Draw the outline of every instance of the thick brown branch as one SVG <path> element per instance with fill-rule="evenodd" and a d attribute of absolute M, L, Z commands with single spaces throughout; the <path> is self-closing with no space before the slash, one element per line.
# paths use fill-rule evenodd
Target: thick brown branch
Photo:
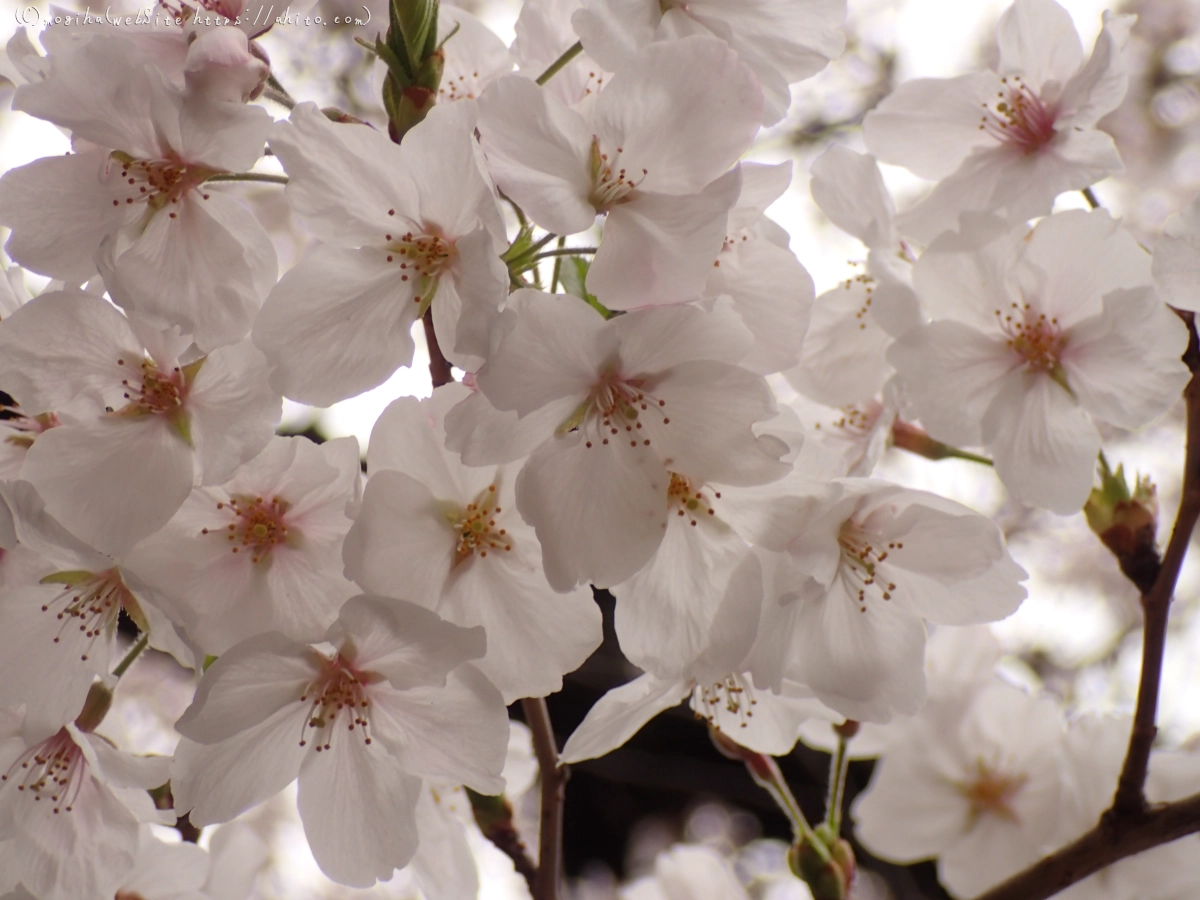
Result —
<path fill-rule="evenodd" d="M 1181 500 L 1174 527 L 1156 579 L 1150 590 L 1141 597 L 1144 615 L 1142 663 L 1137 700 L 1129 746 L 1111 809 L 1104 816 L 1110 820 L 1135 815 L 1146 807 L 1144 788 L 1152 745 L 1157 734 L 1156 717 L 1170 606 L 1176 583 L 1200 513 L 1200 352 L 1193 315 L 1181 314 L 1189 329 L 1189 344 L 1183 359 L 1194 374 L 1184 391 L 1187 427 L 1184 472 Z"/>
<path fill-rule="evenodd" d="M 558 749 L 545 700 L 541 698 L 526 698 L 521 701 L 527 724 L 531 730 L 534 749 L 539 766 L 541 795 L 538 869 L 532 893 L 533 900 L 559 900 L 561 875 L 563 806 L 569 770 L 558 762 Z"/>
<path fill-rule="evenodd" d="M 1172 803 L 1155 805 L 1131 816 L 1107 818 L 1080 838 L 980 896 L 975 900 L 1044 900 L 1108 866 L 1122 859 L 1200 831 L 1200 793 Z"/>
<path fill-rule="evenodd" d="M 455 380 L 452 373 L 451 366 L 442 353 L 434 329 L 432 314 L 432 310 L 427 310 L 422 320 L 430 359 L 429 366 L 432 384 L 434 388 L 450 383 Z"/>

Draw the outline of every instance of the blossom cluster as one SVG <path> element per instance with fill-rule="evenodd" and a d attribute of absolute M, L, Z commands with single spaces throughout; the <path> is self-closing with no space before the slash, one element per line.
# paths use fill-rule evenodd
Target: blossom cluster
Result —
<path fill-rule="evenodd" d="M 162 22 L 126 28 L 56 26 L 11 40 L 7 53 L 23 77 L 12 106 L 69 132 L 73 150 L 11 170 L 0 179 L 0 218 L 12 262 L 51 281 L 32 298 L 15 276 L 0 287 L 0 552 L 0 889 L 40 899 L 247 895 L 260 848 L 231 822 L 297 781 L 299 815 L 315 860 L 335 882 L 365 888 L 409 865 L 430 898 L 474 897 L 479 889 L 463 811 L 446 797 L 512 793 L 507 704 L 555 693 L 603 640 L 592 586 L 612 592 L 620 650 L 643 674 L 603 696 L 561 750 L 564 764 L 609 753 L 660 712 L 684 702 L 715 732 L 755 753 L 779 756 L 829 723 L 863 722 L 885 760 L 854 813 L 863 845 L 896 862 L 937 856 L 945 887 L 967 898 L 1086 829 L 1110 792 L 1128 723 L 1058 721 L 1053 705 L 994 678 L 994 651 L 973 627 L 1010 616 L 1026 598 L 1025 578 L 994 521 L 950 499 L 871 477 L 894 434 L 987 454 L 1012 498 L 1063 515 L 1081 510 L 1092 488 L 1103 425 L 1135 430 L 1167 412 L 1187 383 L 1187 327 L 1169 307 L 1200 310 L 1200 204 L 1171 224 L 1152 256 L 1104 209 L 1054 211 L 1056 198 L 1120 171 L 1117 147 L 1095 124 L 1123 99 L 1129 17 L 1108 17 L 1090 55 L 1055 0 L 1017 0 L 999 21 L 997 70 L 902 84 L 865 119 L 866 154 L 834 145 L 812 165 L 812 196 L 830 220 L 868 249 L 861 274 L 821 296 L 767 208 L 789 188 L 792 167 L 744 161 L 759 135 L 785 118 L 793 86 L 843 51 L 844 0 L 526 0 L 510 48 L 464 11 L 444 5 L 401 60 L 379 40 L 379 69 L 437 73 L 438 83 L 383 88 L 390 122 L 371 123 L 288 96 L 272 75 L 257 19 L 226 0 L 222 25 L 184 3 Z M 138 755 L 104 729 L 117 681 L 147 644 L 196 674 L 173 755 Z M 356 440 L 276 436 L 283 399 L 324 407 L 379 386 L 414 359 L 416 327 L 460 378 L 390 404 L 375 424 L 363 463 Z M 313 240 L 282 274 L 271 227 L 244 191 L 267 181 Z M 898 213 L 876 160 L 937 182 L 922 201 Z M 163 843 L 151 827 L 186 818 L 192 827 L 218 826 L 209 851 Z M 1195 765 L 1163 759 L 1163 799 L 1196 785 Z M 1111 872 L 1104 896 L 1147 897 L 1134 866 Z M 125 659 L 117 625 L 124 617 L 142 636 Z"/>

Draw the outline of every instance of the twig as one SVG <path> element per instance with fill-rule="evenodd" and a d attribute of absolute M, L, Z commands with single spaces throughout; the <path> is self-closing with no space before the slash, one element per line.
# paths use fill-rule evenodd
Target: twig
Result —
<path fill-rule="evenodd" d="M 434 388 L 453 382 L 454 378 L 451 366 L 442 353 L 435 333 L 432 314 L 432 310 L 427 310 L 422 320 L 430 359 L 429 366 L 432 384 Z"/>
<path fill-rule="evenodd" d="M 466 792 L 471 803 L 474 819 L 485 837 L 512 860 L 515 869 L 526 881 L 531 891 L 535 888 L 537 867 L 530 859 L 513 819 L 512 805 L 504 795 L 492 796 L 482 795 L 466 787 Z"/>
<path fill-rule="evenodd" d="M 1200 793 L 1178 801 L 1154 806 L 1130 816 L 1103 820 L 1093 829 L 1071 843 L 975 899 L 980 900 L 1045 900 L 1117 861 L 1200 831 Z"/>
<path fill-rule="evenodd" d="M 541 793 L 538 868 L 532 893 L 533 900 L 558 900 L 560 895 L 563 806 L 569 769 L 559 764 L 558 747 L 544 698 L 526 698 L 521 701 L 527 725 L 531 730 L 534 749 L 539 768 Z"/>

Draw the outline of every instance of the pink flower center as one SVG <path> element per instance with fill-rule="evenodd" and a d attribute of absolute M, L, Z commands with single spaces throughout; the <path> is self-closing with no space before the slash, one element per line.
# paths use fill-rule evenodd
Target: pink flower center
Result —
<path fill-rule="evenodd" d="M 456 565 L 477 554 L 482 558 L 487 557 L 489 551 L 511 551 L 513 546 L 505 528 L 497 528 L 495 516 L 503 510 L 497 504 L 497 486 L 492 484 L 474 502 L 469 504 L 454 523 L 458 536 L 455 561 Z"/>
<path fill-rule="evenodd" d="M 748 721 L 753 715 L 753 708 L 757 703 L 753 696 L 752 686 L 749 681 L 736 674 L 730 674 L 722 680 L 696 686 L 693 691 L 693 708 L 697 716 L 713 727 L 717 727 L 716 715 L 721 711 L 738 717 L 741 729 L 748 727 Z"/>
<path fill-rule="evenodd" d="M 159 210 L 169 205 L 178 204 L 180 198 L 212 177 L 217 171 L 205 167 L 192 165 L 176 159 L 161 159 L 149 160 L 135 159 L 123 153 L 114 153 L 112 158 L 121 163 L 119 176 L 113 173 L 119 188 L 111 202 L 113 206 L 131 205 L 145 202 L 151 210 Z M 176 218 L 176 212 L 172 211 L 169 217 Z M 202 194 L 203 199 L 208 199 L 209 194 Z"/>
<path fill-rule="evenodd" d="M 871 537 L 861 523 L 852 518 L 843 522 L 838 535 L 838 544 L 841 551 L 842 563 L 839 567 L 839 575 L 845 583 L 849 593 L 857 599 L 861 611 L 865 612 L 868 591 L 874 589 L 884 601 L 891 600 L 891 591 L 896 590 L 896 584 L 882 579 L 877 568 L 895 552 L 903 549 L 903 543 Z"/>
<path fill-rule="evenodd" d="M 295 538 L 295 534 L 290 532 L 285 516 L 291 506 L 287 501 L 277 496 L 267 500 L 260 496 L 233 495 L 228 502 L 217 502 L 217 510 L 227 509 L 234 515 L 234 521 L 215 533 L 224 533 L 232 554 L 248 552 L 251 562 L 256 564 L 268 559 L 275 547 Z M 212 529 L 202 528 L 201 535 L 213 533 Z"/>
<path fill-rule="evenodd" d="M 990 768 L 980 759 L 976 765 L 976 773 L 974 779 L 958 786 L 960 791 L 967 799 L 970 804 L 970 815 L 973 819 L 984 814 L 996 815 L 1014 822 L 1020 821 L 1011 804 L 1029 779 L 1024 774 L 1010 775 Z"/>
<path fill-rule="evenodd" d="M 58 596 L 42 605 L 42 612 L 53 613 L 61 625 L 53 640 L 55 644 L 63 643 L 68 629 L 74 628 L 83 635 L 84 643 L 80 661 L 87 661 L 92 647 L 99 636 L 112 634 L 116 627 L 120 610 L 125 609 L 140 620 L 141 614 L 136 601 L 115 568 L 98 573 L 74 572 L 57 573 L 44 579 L 44 584 L 67 580 Z"/>
<path fill-rule="evenodd" d="M 998 324 L 1007 338 L 1007 346 L 1032 370 L 1045 372 L 1055 376 L 1060 375 L 1062 355 L 1068 341 L 1059 326 L 1057 318 L 1049 318 L 1043 313 L 1035 313 L 1028 302 L 1022 305 L 1015 302 L 1011 304 L 1012 312 L 1003 313 L 999 310 L 994 311 Z"/>
<path fill-rule="evenodd" d="M 1057 109 L 1046 105 L 1036 93 L 1025 84 L 1019 76 L 1001 78 L 1004 86 L 993 103 L 983 103 L 984 112 L 979 129 L 988 133 L 1001 142 L 1018 147 L 1027 154 L 1037 151 L 1054 137 Z"/>
<path fill-rule="evenodd" d="M 55 413 L 43 413 L 36 416 L 28 416 L 14 404 L 13 406 L 0 406 L 0 421 L 5 429 L 12 429 L 13 433 L 4 438 L 4 442 L 9 444 L 27 449 L 32 446 L 37 436 L 49 429 L 58 426 L 60 423 Z"/>
<path fill-rule="evenodd" d="M 301 731 L 300 746 L 308 746 L 311 737 L 315 752 L 329 751 L 334 735 L 343 728 L 352 735 L 356 731 L 366 745 L 371 743 L 369 715 L 370 705 L 367 686 L 380 678 L 372 673 L 358 670 L 340 653 L 332 658 L 322 657 L 319 676 L 309 684 L 299 699 L 311 704 Z"/>
<path fill-rule="evenodd" d="M 172 417 L 181 413 L 187 392 L 186 383 L 181 369 L 177 366 L 168 374 L 163 374 L 152 360 L 144 359 L 140 361 L 141 377 L 135 375 L 133 379 L 122 379 L 121 383 L 125 390 L 123 395 L 130 403 L 117 413 L 124 415 L 146 414 Z M 127 366 L 127 361 L 122 358 L 117 361 L 119 366 Z"/>
<path fill-rule="evenodd" d="M 715 511 L 710 501 L 703 493 L 703 488 L 697 487 L 689 479 L 671 471 L 668 489 L 668 506 L 676 508 L 677 517 L 689 517 L 691 526 L 697 526 L 697 516 L 715 516 Z M 714 491 L 714 498 L 719 499 L 721 494 Z"/>
<path fill-rule="evenodd" d="M 645 389 L 644 378 L 626 378 L 610 367 L 593 388 L 588 398 L 570 419 L 560 425 L 558 430 L 562 434 L 580 427 L 588 437 L 585 446 L 589 448 L 596 442 L 606 446 L 613 440 L 629 440 L 629 447 L 650 446 L 651 440 L 639 433 L 644 431 L 643 422 L 639 420 L 644 412 L 659 415 L 664 426 L 670 424 L 670 419 L 665 413 L 666 401 L 655 397 Z"/>
<path fill-rule="evenodd" d="M 598 138 L 594 136 L 592 142 L 590 167 L 593 185 L 589 200 L 598 212 L 602 213 L 625 201 L 644 179 L 649 172 L 644 168 L 632 173 L 620 165 L 620 158 L 624 150 L 619 146 L 612 155 L 601 149 Z"/>
<path fill-rule="evenodd" d="M 0 776 L 0 783 L 16 785 L 17 791 L 37 802 L 46 801 L 52 808 L 53 813 L 70 812 L 88 773 L 87 763 L 80 748 L 64 727 L 53 736 L 29 749 L 16 760 L 6 773 Z"/>

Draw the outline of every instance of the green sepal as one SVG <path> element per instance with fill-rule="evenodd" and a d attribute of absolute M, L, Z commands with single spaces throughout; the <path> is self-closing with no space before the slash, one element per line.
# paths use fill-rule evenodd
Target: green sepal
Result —
<path fill-rule="evenodd" d="M 73 586 L 83 583 L 95 577 L 95 573 L 89 571 L 77 570 L 55 572 L 42 578 L 39 583 L 44 584 L 61 584 Z"/>

